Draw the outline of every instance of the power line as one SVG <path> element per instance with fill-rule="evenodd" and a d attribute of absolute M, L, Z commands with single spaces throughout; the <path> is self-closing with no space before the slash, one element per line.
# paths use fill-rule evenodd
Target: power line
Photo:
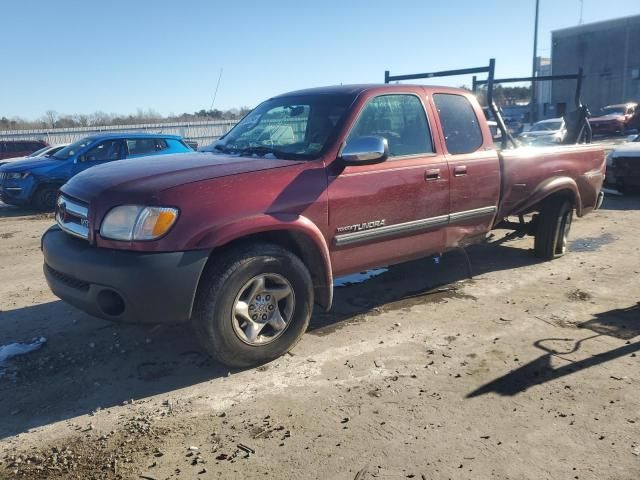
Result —
<path fill-rule="evenodd" d="M 214 94 L 210 109 L 208 110 L 212 111 L 217 95 L 221 79 L 223 71 L 223 68 L 221 68 L 220 71 L 219 76 Z"/>

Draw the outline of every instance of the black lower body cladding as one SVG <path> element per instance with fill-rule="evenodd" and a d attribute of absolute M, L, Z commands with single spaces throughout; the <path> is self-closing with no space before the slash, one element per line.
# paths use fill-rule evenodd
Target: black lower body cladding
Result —
<path fill-rule="evenodd" d="M 200 276 L 208 259 L 210 251 L 202 250 L 179 252 L 153 253 L 104 249 L 91 246 L 84 240 L 74 238 L 53 226 L 42 237 L 42 248 L 44 259 L 44 272 L 48 285 L 56 296 L 91 315 L 109 320 L 130 323 L 176 323 L 189 321 Z"/>

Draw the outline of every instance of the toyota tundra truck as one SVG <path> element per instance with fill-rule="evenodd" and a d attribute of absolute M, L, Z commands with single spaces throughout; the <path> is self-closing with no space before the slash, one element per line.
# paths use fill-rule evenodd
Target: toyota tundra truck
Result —
<path fill-rule="evenodd" d="M 55 224 L 43 236 L 44 275 L 53 293 L 91 315 L 114 321 L 139 323 L 190 322 L 206 350 L 223 363 L 237 368 L 268 362 L 291 349 L 307 328 L 314 304 L 331 308 L 334 277 L 429 256 L 483 241 L 493 228 L 515 228 L 534 236 L 534 253 L 546 261 L 565 254 L 573 213 L 580 217 L 599 207 L 605 168 L 605 151 L 597 145 L 530 147 L 496 150 L 483 110 L 471 93 L 460 89 L 396 84 L 343 86 L 309 89 L 280 95 L 261 103 L 213 146 L 213 152 L 196 152 L 129 161 L 116 161 L 75 176 L 60 189 Z"/>

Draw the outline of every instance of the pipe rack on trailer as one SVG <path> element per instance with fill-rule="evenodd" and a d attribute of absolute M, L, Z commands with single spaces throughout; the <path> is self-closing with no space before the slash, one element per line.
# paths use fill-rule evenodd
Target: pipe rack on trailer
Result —
<path fill-rule="evenodd" d="M 559 80 L 577 80 L 575 99 L 576 109 L 576 117 L 573 122 L 571 135 L 567 135 L 568 143 L 578 143 L 584 134 L 585 143 L 590 143 L 592 135 L 591 128 L 587 120 L 589 114 L 587 107 L 582 104 L 580 99 L 583 76 L 582 67 L 577 74 L 555 75 L 532 77 L 518 77 L 499 79 L 495 79 L 495 59 L 491 58 L 488 66 L 423 73 L 399 75 L 390 75 L 390 71 L 385 70 L 385 84 L 396 81 L 455 76 L 482 73 L 487 73 L 487 80 L 478 80 L 474 74 L 472 89 L 475 95 L 478 85 L 487 85 L 487 96 L 486 103 L 502 134 L 502 148 L 506 148 L 510 142 L 513 147 L 518 146 L 508 130 L 500 112 L 493 99 L 493 88 L 496 83 L 533 82 Z"/>

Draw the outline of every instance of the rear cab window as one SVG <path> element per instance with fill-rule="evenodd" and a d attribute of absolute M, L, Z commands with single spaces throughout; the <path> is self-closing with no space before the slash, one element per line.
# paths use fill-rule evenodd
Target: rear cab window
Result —
<path fill-rule="evenodd" d="M 349 135 L 347 141 L 357 137 L 368 136 L 378 136 L 386 138 L 389 143 L 389 158 L 426 154 L 430 154 L 434 152 L 431 135 L 425 111 L 421 101 L 415 94 L 389 94 L 375 97 L 365 105 Z"/>
<path fill-rule="evenodd" d="M 466 97 L 458 94 L 434 94 L 433 98 L 441 123 L 447 149 L 451 155 L 459 154 L 472 153 L 479 149 L 484 143 L 483 135 L 474 108 Z"/>

